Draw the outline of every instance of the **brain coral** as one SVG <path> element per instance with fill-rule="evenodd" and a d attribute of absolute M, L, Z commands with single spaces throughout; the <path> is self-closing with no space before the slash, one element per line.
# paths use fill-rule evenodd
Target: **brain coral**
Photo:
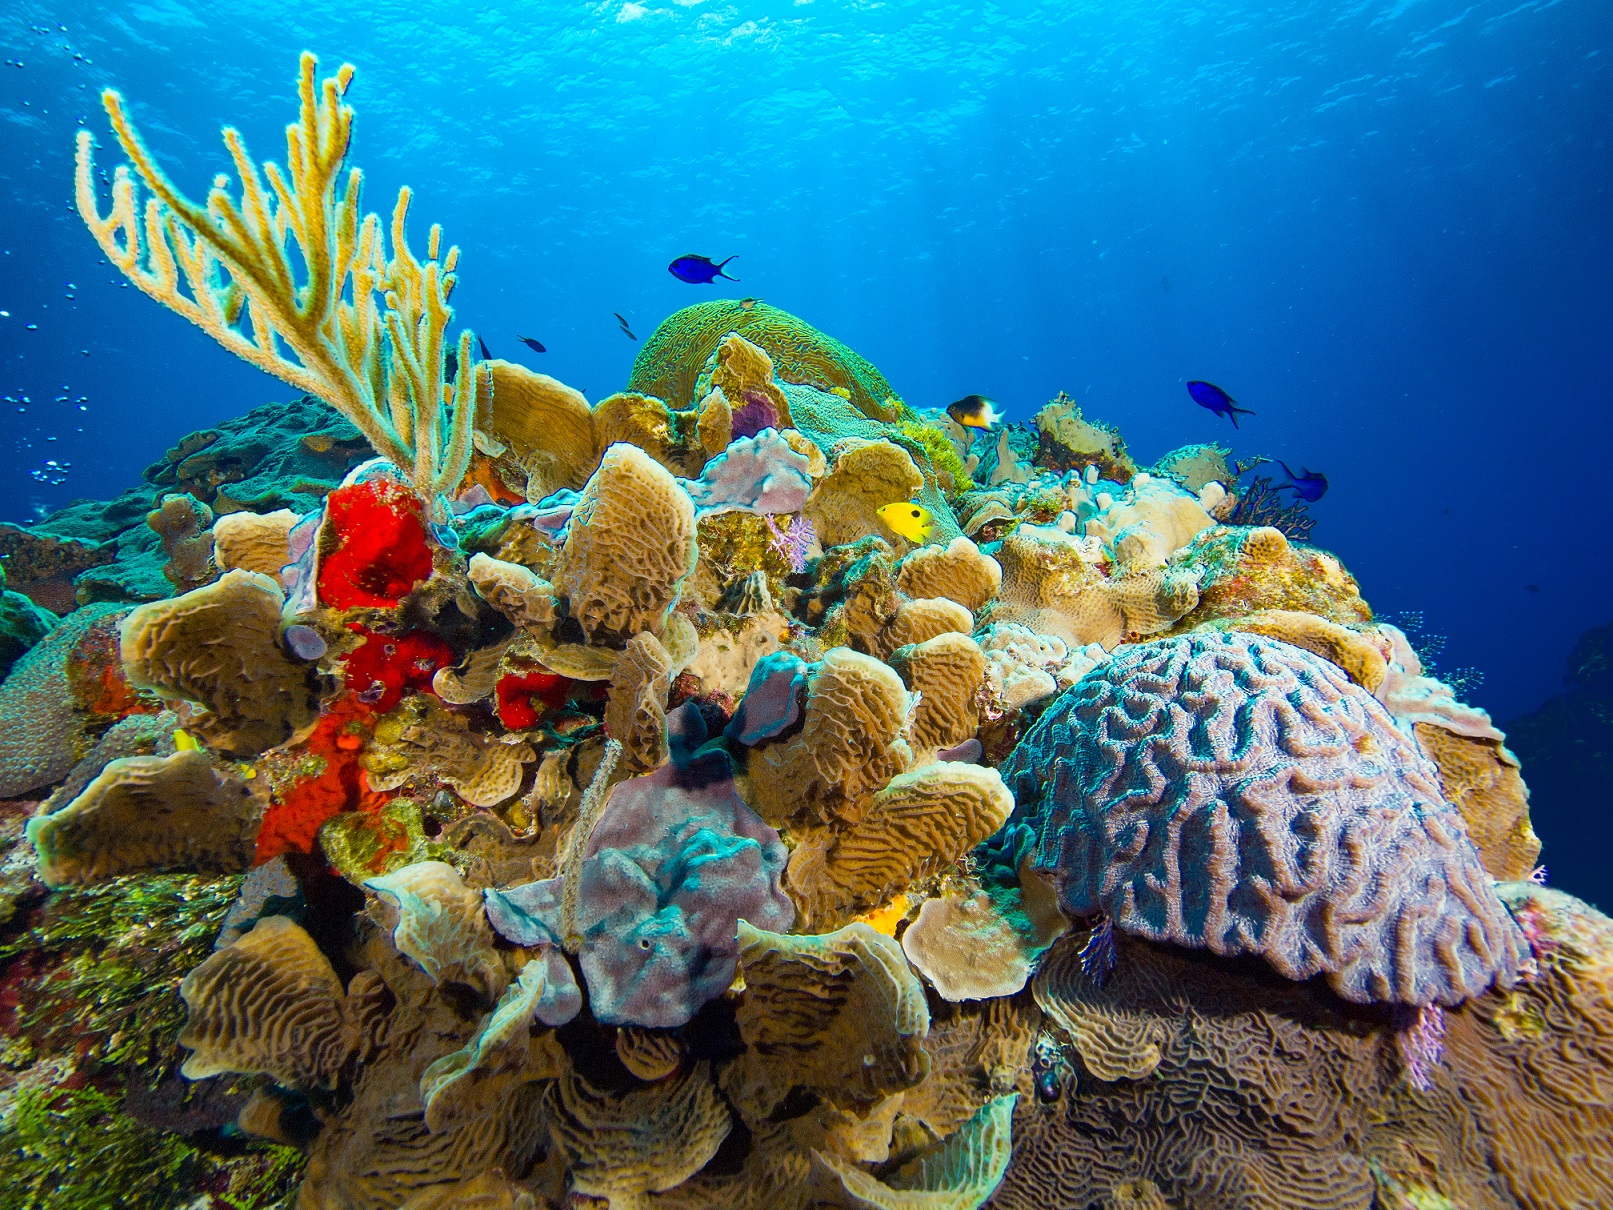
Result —
<path fill-rule="evenodd" d="M 172 599 L 139 606 L 124 620 L 121 633 L 122 660 L 131 682 L 207 708 L 193 723 L 211 743 L 234 754 L 253 755 L 280 744 L 315 720 L 318 702 L 317 684 L 312 667 L 287 655 L 279 641 L 283 595 L 278 584 L 260 573 L 232 570 L 216 582 Z"/>
<path fill-rule="evenodd" d="M 554 579 L 554 590 L 566 600 L 570 618 L 591 642 L 618 647 L 643 630 L 659 636 L 685 580 L 694 569 L 698 553 L 693 502 L 670 473 L 636 446 L 618 443 L 606 450 L 600 466 L 588 482 L 572 519 Z"/>
<path fill-rule="evenodd" d="M 772 359 L 774 376 L 783 382 L 815 386 L 824 391 L 842 390 L 864 416 L 883 421 L 895 420 L 902 404 L 878 370 L 854 351 L 783 310 L 758 302 L 748 307 L 735 300 L 715 300 L 681 309 L 662 322 L 646 341 L 635 359 L 627 389 L 656 396 L 684 408 L 695 402 L 697 379 L 727 333 L 736 332 L 766 352 Z"/>
<path fill-rule="evenodd" d="M 72 613 L 18 660 L 0 687 L 0 797 L 14 797 L 62 779 L 73 767 L 78 757 L 77 746 L 81 737 L 69 667 L 80 642 L 92 634 L 97 622 L 118 611 L 115 605 L 89 605 Z"/>
<path fill-rule="evenodd" d="M 1286 644 L 1251 635 L 1200 633 L 1125 648 L 1051 706 L 1004 766 L 1005 781 L 1039 828 L 1039 866 L 1055 873 L 1063 909 L 1080 917 L 1106 911 L 1125 931 L 1229 955 L 1257 953 L 1290 979 L 1325 973 L 1337 992 L 1351 1000 L 1453 1004 L 1517 977 L 1524 940 L 1495 895 L 1459 814 L 1440 794 L 1437 771 L 1398 730 L 1381 706 L 1329 662 Z"/>
<path fill-rule="evenodd" d="M 191 749 L 166 756 L 138 756 L 112 760 L 70 803 L 51 814 L 37 816 L 28 822 L 27 835 L 39 854 L 39 877 L 50 886 L 95 883 L 126 874 L 184 870 L 223 873 L 243 872 L 250 863 L 264 804 L 239 777 L 215 766 L 210 756 Z"/>
<path fill-rule="evenodd" d="M 1455 1079 L 1488 1135 L 1495 1166 L 1515 1198 L 1528 1207 L 1585 1207 L 1613 1205 L 1613 1161 L 1605 1142 L 1613 1136 L 1613 919 L 1568 895 L 1527 883 L 1509 883 L 1499 889 L 1540 955 L 1541 975 L 1510 993 L 1492 993 L 1449 1017 L 1447 1043 Z"/>
<path fill-rule="evenodd" d="M 1119 937 L 1120 963 L 1101 989 L 1083 974 L 1080 961 L 1084 935 L 1064 939 L 1047 956 L 1032 985 L 1079 1073 L 1079 1090 L 1052 1102 L 1021 1103 L 1015 1117 L 1016 1153 L 990 1206 L 1002 1210 L 1131 1205 L 1115 1194 L 1122 1185 L 1150 1183 L 1164 1196 L 1156 1205 L 1226 1210 L 1366 1210 L 1379 1204 L 1363 1139 L 1383 1091 L 1385 1034 L 1367 1015 L 1310 985 L 1275 983 L 1257 971 L 1241 970 L 1180 950 Z"/>

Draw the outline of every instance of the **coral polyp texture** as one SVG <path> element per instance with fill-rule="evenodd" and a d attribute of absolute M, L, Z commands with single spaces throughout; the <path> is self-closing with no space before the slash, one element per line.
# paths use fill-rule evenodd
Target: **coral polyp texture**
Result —
<path fill-rule="evenodd" d="M 1459 811 L 1442 797 L 1437 771 L 1374 699 L 1330 663 L 1291 645 L 1249 634 L 1207 632 L 1127 647 L 1048 710 L 1004 766 L 1005 779 L 1039 834 L 1039 866 L 1054 874 L 1064 911 L 1081 917 L 1108 914 L 1123 931 L 1228 955 L 1257 954 L 1291 980 L 1322 974 L 1350 1001 L 1456 1004 L 1500 982 L 1512 985 L 1528 952 L 1523 937 L 1496 895 Z"/>
<path fill-rule="evenodd" d="M 1141 469 L 1117 428 L 1061 393 L 1025 424 L 969 430 L 938 409 L 914 413 L 870 363 L 799 318 L 760 302 L 711 301 L 673 313 L 646 339 L 628 382 L 601 398 L 446 339 L 456 256 L 433 229 L 421 261 L 404 240 L 405 190 L 388 237 L 346 177 L 349 68 L 320 85 L 307 59 L 286 168 L 256 167 L 229 133 L 242 194 L 187 201 L 143 148 L 115 94 L 106 101 L 126 155 L 103 218 L 87 141 L 81 150 L 80 207 L 115 268 L 239 355 L 311 394 L 182 438 L 123 495 L 0 531 L 6 578 L 0 763 L 0 1201 L 36 1210 L 114 1206 L 330 1210 L 828 1210 L 1114 1210 L 1552 1210 L 1613 1205 L 1613 925 L 1590 906 L 1539 884 L 1526 777 L 1505 736 L 1374 613 L 1339 558 L 1301 539 L 1314 520 L 1240 480 L 1253 461 L 1218 445 L 1183 446 Z"/>

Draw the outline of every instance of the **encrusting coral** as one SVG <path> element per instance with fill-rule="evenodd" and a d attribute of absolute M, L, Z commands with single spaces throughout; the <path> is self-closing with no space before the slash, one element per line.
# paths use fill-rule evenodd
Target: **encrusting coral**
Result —
<path fill-rule="evenodd" d="M 910 411 L 868 362 L 795 317 L 755 300 L 707 302 L 671 315 L 643 345 L 629 382 L 595 406 L 563 382 L 446 343 L 455 255 L 433 230 L 422 262 L 404 242 L 405 190 L 387 234 L 346 175 L 349 68 L 320 84 L 305 58 L 286 168 L 257 167 L 228 132 L 239 188 L 192 204 L 157 170 L 112 93 L 105 102 L 127 157 L 103 218 L 85 135 L 79 205 L 109 261 L 245 359 L 313 393 L 181 438 L 128 493 L 0 532 L 12 588 L 34 603 L 0 692 L 0 1182 L 45 1206 L 224 1204 L 259 1210 L 546 1210 L 585 1204 L 677 1210 L 1417 1207 L 1493 1210 L 1612 1204 L 1609 922 L 1592 908 L 1541 886 L 1522 773 L 1501 732 L 1371 610 L 1339 559 L 1301 540 L 1309 524 L 1220 446 L 1186 446 L 1139 470 L 1118 432 L 1059 395 L 1029 423 L 970 431 L 940 410 Z M 891 531 L 878 510 L 905 501 L 929 527 Z"/>

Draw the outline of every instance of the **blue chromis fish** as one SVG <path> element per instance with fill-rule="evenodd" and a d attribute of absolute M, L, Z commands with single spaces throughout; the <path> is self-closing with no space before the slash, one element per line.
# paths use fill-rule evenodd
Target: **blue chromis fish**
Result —
<path fill-rule="evenodd" d="M 715 278 L 720 277 L 733 281 L 739 280 L 723 272 L 723 267 L 738 255 L 733 255 L 720 262 L 714 263 L 708 257 L 692 254 L 685 254 L 672 261 L 668 267 L 670 273 L 685 283 L 694 284 L 714 284 Z"/>
<path fill-rule="evenodd" d="M 477 338 L 482 360 L 489 361 L 493 359 L 491 354 L 484 340 L 479 335 Z"/>
<path fill-rule="evenodd" d="M 629 321 L 619 313 L 612 312 L 618 321 L 622 332 L 635 341 L 639 340 L 630 328 Z"/>
<path fill-rule="evenodd" d="M 1316 502 L 1327 492 L 1329 485 L 1326 476 L 1319 472 L 1312 472 L 1307 468 L 1302 468 L 1301 474 L 1297 475 L 1280 460 L 1277 464 L 1281 466 L 1289 479 L 1287 486 L 1301 498 L 1309 502 Z"/>
<path fill-rule="evenodd" d="M 542 343 L 535 339 L 518 335 L 518 340 L 536 353 L 546 353 L 546 348 Z"/>
<path fill-rule="evenodd" d="M 884 505 L 876 510 L 878 516 L 893 531 L 914 544 L 923 544 L 929 540 L 935 529 L 933 513 L 921 506 L 905 501 Z"/>
<path fill-rule="evenodd" d="M 994 407 L 992 400 L 977 394 L 971 394 L 948 405 L 945 410 L 950 417 L 960 425 L 973 428 L 990 428 L 1000 423 L 1003 417 Z"/>
<path fill-rule="evenodd" d="M 1253 411 L 1235 406 L 1235 400 L 1219 387 L 1211 383 L 1203 381 L 1189 381 L 1186 385 L 1191 397 L 1201 406 L 1218 415 L 1224 416 L 1231 420 L 1235 428 L 1239 427 L 1237 417 L 1241 414 L 1254 415 Z"/>

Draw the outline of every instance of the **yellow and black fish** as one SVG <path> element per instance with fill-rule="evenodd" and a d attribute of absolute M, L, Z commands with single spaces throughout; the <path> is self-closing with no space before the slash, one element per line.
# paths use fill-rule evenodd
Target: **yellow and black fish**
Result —
<path fill-rule="evenodd" d="M 977 394 L 972 394 L 948 405 L 946 411 L 951 418 L 963 426 L 974 428 L 991 428 L 1002 421 L 1002 415 L 994 408 L 992 400 Z"/>
<path fill-rule="evenodd" d="M 935 529 L 933 514 L 927 509 L 906 500 L 885 505 L 876 510 L 879 517 L 894 532 L 916 544 L 922 544 L 928 541 Z"/>

